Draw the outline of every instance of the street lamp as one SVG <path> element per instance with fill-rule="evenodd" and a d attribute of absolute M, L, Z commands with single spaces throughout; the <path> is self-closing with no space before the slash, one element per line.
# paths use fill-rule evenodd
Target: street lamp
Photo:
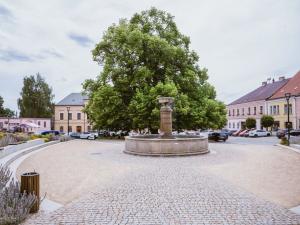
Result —
<path fill-rule="evenodd" d="M 287 102 L 287 117 L 288 115 L 287 121 L 288 137 L 288 146 L 290 142 L 290 106 L 289 102 L 291 95 L 291 93 L 285 93 L 285 97 Z"/>
<path fill-rule="evenodd" d="M 70 108 L 71 107 L 67 106 L 67 126 L 68 136 L 69 134 L 69 118 L 70 120 L 69 114 Z"/>

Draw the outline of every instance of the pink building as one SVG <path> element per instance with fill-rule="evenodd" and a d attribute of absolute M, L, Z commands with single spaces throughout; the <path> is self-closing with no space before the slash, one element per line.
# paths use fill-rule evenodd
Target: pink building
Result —
<path fill-rule="evenodd" d="M 17 127 L 21 128 L 23 132 L 35 132 L 47 130 L 51 130 L 51 119 L 49 118 L 14 118 L 0 117 L 0 129 L 12 130 Z"/>
<path fill-rule="evenodd" d="M 289 79 L 285 79 L 284 77 L 280 77 L 278 81 L 273 80 L 268 82 L 263 82 L 262 85 L 253 91 L 247 94 L 227 105 L 227 129 L 233 130 L 237 130 L 245 128 L 245 122 L 248 117 L 256 118 L 256 128 L 261 130 L 260 120 L 263 114 L 267 114 L 267 105 L 266 100 L 270 97 L 283 86 L 287 83 Z"/>

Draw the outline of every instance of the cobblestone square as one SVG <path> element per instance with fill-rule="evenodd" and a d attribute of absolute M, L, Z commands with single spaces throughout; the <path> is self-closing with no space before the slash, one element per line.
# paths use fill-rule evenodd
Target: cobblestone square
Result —
<path fill-rule="evenodd" d="M 248 181 L 237 178 L 233 180 L 232 176 L 239 174 L 252 179 L 251 176 L 260 177 L 253 172 L 240 170 L 234 173 L 230 170 L 239 170 L 240 165 L 236 162 L 244 161 L 244 167 L 249 169 L 247 154 L 259 156 L 271 154 L 286 160 L 290 159 L 299 160 L 298 156 L 274 146 L 265 146 L 260 150 L 259 145 L 257 150 L 242 148 L 241 146 L 230 144 L 211 144 L 211 153 L 206 155 L 183 157 L 146 157 L 127 155 L 122 152 L 124 145 L 122 141 L 74 141 L 53 146 L 30 157 L 18 168 L 18 173 L 33 168 L 40 172 L 42 180 L 42 192 L 46 192 L 50 199 L 65 204 L 62 208 L 48 214 L 42 212 L 31 217 L 23 224 L 200 224 L 204 225 L 231 224 L 280 224 L 284 225 L 293 224 L 300 224 L 300 216 L 289 211 L 285 205 L 294 204 L 299 201 L 298 193 L 292 193 L 291 196 L 295 195 L 296 202 L 289 200 L 290 194 L 281 199 L 277 197 L 275 191 L 270 197 L 263 192 L 259 193 L 255 181 L 250 185 Z M 285 169 L 294 169 L 285 164 L 285 168 L 278 169 L 278 179 L 282 179 L 280 173 L 285 173 Z M 295 191 L 300 188 L 285 186 L 287 190 Z M 261 173 L 265 173 L 267 165 L 261 165 Z M 290 177 L 294 182 L 299 183 L 296 177 Z M 231 177 L 226 172 L 221 173 L 224 169 L 230 172 Z M 261 190 L 265 189 L 265 185 L 261 183 Z M 270 182 L 266 178 L 266 183 Z"/>

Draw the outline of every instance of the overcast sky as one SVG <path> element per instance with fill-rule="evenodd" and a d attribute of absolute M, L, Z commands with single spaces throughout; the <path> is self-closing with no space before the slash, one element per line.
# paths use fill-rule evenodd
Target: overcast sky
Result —
<path fill-rule="evenodd" d="M 14 0 L 0 0 L 0 95 L 4 97 L 6 107 L 17 109 L 17 99 L 21 90 L 24 76 L 41 73 L 52 87 L 57 102 L 70 93 L 81 91 L 81 83 L 88 78 L 95 78 L 100 72 L 101 68 L 92 59 L 91 51 L 100 40 L 104 31 L 113 23 L 117 23 L 120 18 L 129 18 L 136 12 L 148 9 L 152 6 L 167 11 L 173 15 L 180 31 L 191 38 L 191 46 L 200 56 L 199 65 L 208 69 L 210 82 L 216 87 L 218 98 L 227 103 L 259 86 L 268 76 L 276 79 L 282 75 L 291 76 L 300 70 L 300 0 L 231 0 L 201 0 L 190 1 L 174 0 L 170 1 L 162 0 L 153 1 L 131 0 L 108 1 L 92 0 L 88 1 L 66 0 L 37 1 L 33 0 L 20 1 Z"/>

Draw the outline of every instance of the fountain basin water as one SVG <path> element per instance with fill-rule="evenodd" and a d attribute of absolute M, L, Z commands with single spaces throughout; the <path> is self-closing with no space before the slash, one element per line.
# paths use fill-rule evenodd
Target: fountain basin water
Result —
<path fill-rule="evenodd" d="M 138 136 L 130 136 L 125 138 L 125 148 L 124 152 L 129 154 L 151 156 L 173 156 L 194 155 L 203 154 L 209 152 L 208 146 L 208 142 L 207 137 L 193 135 L 187 136 L 189 135 L 182 135 L 175 136 L 173 135 L 167 138 L 163 137 L 159 135 L 140 135 Z"/>

